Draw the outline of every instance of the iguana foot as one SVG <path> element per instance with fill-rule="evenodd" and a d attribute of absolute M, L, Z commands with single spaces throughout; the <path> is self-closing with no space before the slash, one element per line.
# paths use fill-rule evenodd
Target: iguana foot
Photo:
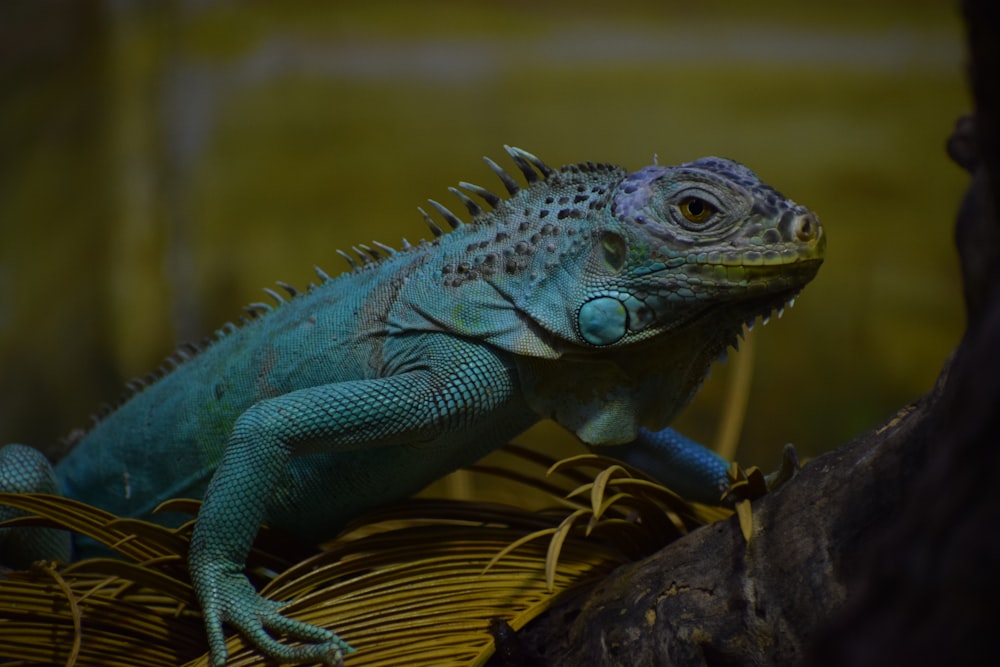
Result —
<path fill-rule="evenodd" d="M 243 574 L 239 573 L 218 574 L 209 585 L 198 589 L 208 593 L 201 595 L 212 667 L 223 667 L 228 657 L 222 623 L 227 623 L 240 632 L 244 639 L 255 646 L 263 654 L 281 664 L 296 664 L 306 662 L 318 662 L 329 667 L 342 667 L 344 656 L 355 650 L 331 631 L 286 617 L 278 611 L 283 603 L 262 598 Z M 308 643 L 294 646 L 287 645 L 274 638 L 276 634 Z"/>
<path fill-rule="evenodd" d="M 794 445 L 786 444 L 783 450 L 783 454 L 780 468 L 772 473 L 765 474 L 756 466 L 745 470 L 734 463 L 729 472 L 730 486 L 723 497 L 731 503 L 737 503 L 741 501 L 753 501 L 775 490 L 794 477 L 801 467 Z"/>

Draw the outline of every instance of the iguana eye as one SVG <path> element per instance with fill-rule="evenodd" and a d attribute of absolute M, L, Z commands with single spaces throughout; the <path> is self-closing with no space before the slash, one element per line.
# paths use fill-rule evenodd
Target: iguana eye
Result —
<path fill-rule="evenodd" d="M 704 200 L 696 197 L 689 196 L 681 200 L 678 205 L 679 210 L 686 220 L 692 223 L 702 223 L 718 210 L 715 206 Z"/>

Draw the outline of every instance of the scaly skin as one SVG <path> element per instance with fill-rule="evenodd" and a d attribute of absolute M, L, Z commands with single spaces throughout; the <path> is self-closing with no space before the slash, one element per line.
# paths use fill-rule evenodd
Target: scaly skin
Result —
<path fill-rule="evenodd" d="M 744 166 L 714 157 L 675 167 L 650 166 L 630 174 L 617 167 L 590 163 L 553 170 L 523 150 L 507 150 L 530 186 L 525 188 L 489 160 L 511 196 L 506 199 L 464 182 L 462 188 L 489 204 L 490 212 L 454 188 L 474 219 L 467 224 L 433 201 L 432 205 L 456 228 L 446 235 L 427 217 L 436 238 L 374 260 L 359 251 L 364 263 L 339 278 L 328 279 L 276 307 L 255 305 L 259 314 L 240 327 L 227 326 L 201 349 L 185 349 L 181 365 L 137 393 L 81 439 L 54 472 L 63 493 L 125 516 L 146 516 L 159 502 L 175 496 L 204 497 L 190 547 L 189 568 L 202 607 L 214 666 L 226 662 L 222 625 L 231 624 L 270 658 L 283 662 L 316 661 L 335 666 L 351 648 L 330 631 L 285 618 L 276 603 L 260 598 L 242 572 L 258 527 L 265 522 L 316 543 L 333 536 L 346 521 L 373 507 L 407 496 L 442 474 L 472 462 L 543 418 L 555 419 L 590 446 L 637 464 L 693 499 L 715 503 L 726 484 L 726 461 L 665 427 L 699 386 L 712 360 L 734 341 L 744 323 L 783 305 L 813 278 L 822 260 L 825 237 L 815 216 L 762 183 Z M 52 475 L 42 457 L 24 446 L 7 446 L 0 457 L 0 488 L 40 489 Z M 31 529 L 0 529 L 0 540 L 24 544 Z M 59 554 L 46 537 L 25 558 Z M 305 643 L 292 648 L 273 637 L 280 632 Z M 180 519 L 157 514 L 155 520 L 170 524 Z"/>

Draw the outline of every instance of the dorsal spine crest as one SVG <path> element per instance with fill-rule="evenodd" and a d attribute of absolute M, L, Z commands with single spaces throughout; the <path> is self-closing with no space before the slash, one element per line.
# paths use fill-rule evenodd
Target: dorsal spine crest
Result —
<path fill-rule="evenodd" d="M 529 192 L 537 187 L 557 187 L 573 182 L 582 174 L 616 175 L 622 171 L 618 166 L 590 162 L 564 166 L 556 171 L 532 153 L 517 147 L 503 146 L 529 186 L 524 189 L 509 172 L 488 157 L 483 158 L 488 167 L 497 175 L 509 195 L 506 199 L 484 187 L 464 181 L 447 189 L 460 200 L 471 216 L 470 225 L 495 220 L 494 213 L 502 213 L 520 193 Z M 154 371 L 141 378 L 134 378 L 126 383 L 126 393 L 117 403 L 105 406 L 93 417 L 95 424 L 132 396 L 143 391 L 186 362 L 194 358 L 218 341 L 237 332 L 311 290 L 315 285 L 300 291 L 289 283 L 278 281 L 277 285 L 288 297 L 270 287 L 263 290 L 275 301 L 275 305 L 260 301 L 247 304 L 236 322 L 226 322 L 210 336 L 196 343 L 183 343 Z M 369 270 L 380 265 L 383 260 L 412 251 L 423 251 L 436 246 L 447 233 L 421 206 L 419 211 L 435 239 L 412 244 L 403 238 L 399 250 L 374 240 L 371 246 L 362 243 L 351 247 L 356 257 L 340 249 L 335 250 L 349 265 L 348 274 Z M 479 273 L 488 274 L 496 271 L 517 272 L 527 268 L 523 258 L 534 252 L 534 243 L 521 242 L 510 246 L 508 253 L 492 252 L 450 268 L 456 272 L 456 281 L 474 279 Z M 467 224 L 448 208 L 434 200 L 427 200 L 454 231 Z M 313 266 L 321 284 L 335 282 L 336 278 L 329 275 L 318 266 Z M 499 231 L 494 241 L 504 246 L 509 236 L 507 232 Z M 545 225 L 540 232 L 540 238 L 559 231 L 550 225 Z M 487 211 L 462 190 L 482 199 L 492 209 Z M 485 243 L 481 241 L 470 253 L 482 252 Z M 522 231 L 527 228 L 528 222 L 523 220 L 518 224 Z"/>

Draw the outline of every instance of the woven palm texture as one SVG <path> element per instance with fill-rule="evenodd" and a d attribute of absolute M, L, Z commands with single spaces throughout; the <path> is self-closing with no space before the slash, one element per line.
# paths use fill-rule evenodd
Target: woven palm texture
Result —
<path fill-rule="evenodd" d="M 646 556 L 702 524 L 726 516 L 729 512 L 691 505 L 633 469 L 591 454 L 557 461 L 511 445 L 507 451 L 522 462 L 515 467 L 472 467 L 470 475 L 488 475 L 550 496 L 552 509 L 533 511 L 489 502 L 417 499 L 367 515 L 318 552 L 305 550 L 264 528 L 247 567 L 266 597 L 290 601 L 287 610 L 295 618 L 334 629 L 358 650 L 346 658 L 347 667 L 406 665 L 464 666 L 483 665 L 495 651 L 490 625 L 502 621 L 516 631 L 550 607 L 562 592 L 594 582 L 620 564 Z M 174 530 L 143 521 L 119 518 L 85 504 L 53 496 L 0 494 L 0 501 L 31 512 L 16 523 L 58 525 L 89 536 L 108 546 L 117 557 L 88 559 L 70 564 L 36 563 L 32 569 L 0 575 L 0 652 L 4 665 L 207 666 L 204 632 L 184 561 L 192 522 Z M 232 666 L 263 665 L 265 661 L 235 635 L 228 640 Z M 169 502 L 170 510 L 198 511 L 196 501 Z"/>

